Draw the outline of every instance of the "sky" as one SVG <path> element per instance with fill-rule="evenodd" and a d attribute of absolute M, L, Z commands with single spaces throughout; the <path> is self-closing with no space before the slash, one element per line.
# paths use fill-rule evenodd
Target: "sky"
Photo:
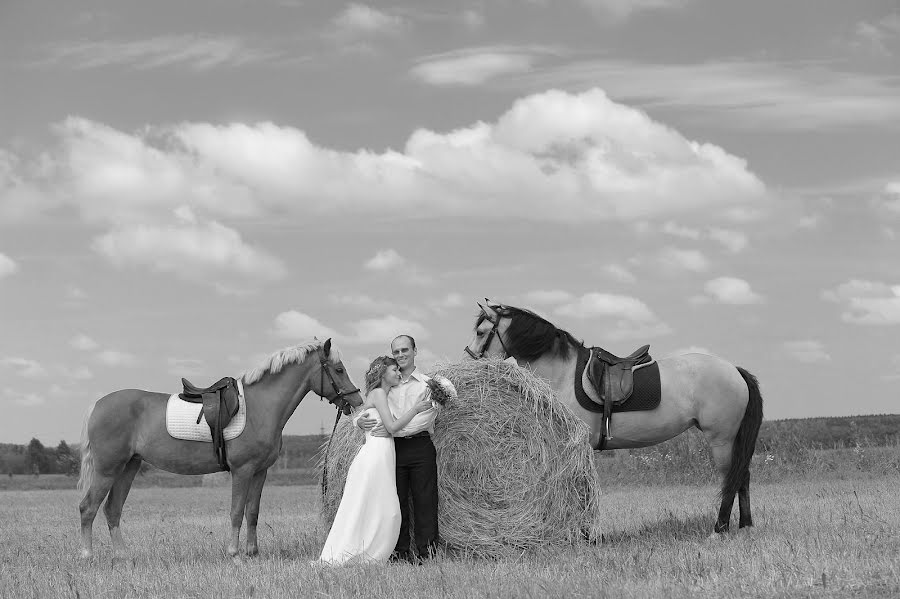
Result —
<path fill-rule="evenodd" d="M 182 375 L 201 385 L 251 369 L 270 353 L 316 336 L 333 338 L 358 385 L 368 364 L 400 332 L 416 336 L 422 368 L 460 359 L 483 298 L 534 310 L 587 343 L 623 355 L 648 342 L 655 358 L 687 351 L 711 352 L 758 375 L 767 419 L 897 413 L 900 400 L 900 8 L 896 1 L 794 0 L 498 0 L 349 3 L 294 0 L 111 1 L 4 0 L 0 10 L 0 443 L 78 441 L 85 410 L 99 397 L 124 387 L 176 393 Z M 316 434 L 332 425 L 334 409 L 309 394 L 285 428 L 286 434 Z"/>

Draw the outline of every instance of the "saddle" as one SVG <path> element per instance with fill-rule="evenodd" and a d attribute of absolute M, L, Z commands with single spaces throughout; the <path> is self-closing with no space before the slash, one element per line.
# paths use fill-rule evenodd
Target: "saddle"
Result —
<path fill-rule="evenodd" d="M 630 398 L 633 390 L 633 368 L 649 363 L 653 360 L 649 352 L 650 345 L 644 345 L 629 356 L 624 358 L 615 355 L 599 347 L 590 348 L 590 355 L 586 368 L 588 381 L 593 386 L 602 402 L 603 412 L 598 449 L 602 450 L 610 437 L 609 432 L 610 418 L 615 406 L 623 403 Z"/>
<path fill-rule="evenodd" d="M 186 402 L 202 404 L 202 410 L 198 415 L 196 423 L 200 423 L 201 418 L 205 417 L 211 433 L 214 451 L 221 469 L 225 471 L 230 470 L 227 461 L 226 445 L 223 431 L 237 412 L 239 408 L 239 393 L 236 380 L 231 377 L 224 377 L 211 386 L 204 388 L 197 387 L 182 377 L 183 391 L 178 396 Z"/>

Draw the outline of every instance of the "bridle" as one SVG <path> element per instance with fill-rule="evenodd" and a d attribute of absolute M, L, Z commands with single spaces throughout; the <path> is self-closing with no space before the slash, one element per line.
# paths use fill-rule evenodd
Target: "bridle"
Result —
<path fill-rule="evenodd" d="M 482 307 L 481 309 L 484 319 L 491 323 L 492 327 L 488 333 L 484 342 L 481 346 L 480 350 L 477 354 L 470 349 L 467 345 L 464 351 L 473 359 L 477 360 L 483 358 L 487 350 L 490 346 L 494 335 L 496 335 L 505 354 L 504 359 L 511 355 L 506 346 L 498 329 L 501 320 L 503 317 L 498 311 L 496 319 L 492 318 Z"/>
<path fill-rule="evenodd" d="M 328 356 L 327 357 L 320 347 L 318 353 L 320 364 L 320 390 L 324 392 L 324 379 L 327 374 L 335 394 L 333 397 L 326 397 L 330 403 L 334 404 L 338 409 L 338 419 L 342 411 L 345 415 L 349 415 L 351 409 L 349 403 L 345 400 L 345 396 L 361 391 L 357 387 L 345 392 L 340 388 L 332 372 L 332 364 Z"/>

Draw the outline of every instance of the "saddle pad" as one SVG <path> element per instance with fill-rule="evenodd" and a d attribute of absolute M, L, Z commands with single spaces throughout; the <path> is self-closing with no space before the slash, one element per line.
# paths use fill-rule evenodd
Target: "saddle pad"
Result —
<path fill-rule="evenodd" d="M 202 404 L 186 402 L 177 393 L 170 396 L 167 403 L 166 414 L 166 428 L 171 437 L 178 439 L 195 441 L 212 442 L 210 427 L 203 416 L 197 424 L 197 418 L 203 408 Z M 223 431 L 224 439 L 227 441 L 235 438 L 243 432 L 246 422 L 246 406 L 242 383 L 238 378 L 239 406 L 238 411 Z"/>
<path fill-rule="evenodd" d="M 651 410 L 659 406 L 661 398 L 660 387 L 659 364 L 655 361 L 647 365 L 639 367 L 633 371 L 633 389 L 632 394 L 624 403 L 613 406 L 612 413 Z"/>

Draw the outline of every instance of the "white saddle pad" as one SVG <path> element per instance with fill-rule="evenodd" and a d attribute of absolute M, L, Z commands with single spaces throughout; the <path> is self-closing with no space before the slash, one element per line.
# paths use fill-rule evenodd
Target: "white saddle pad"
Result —
<path fill-rule="evenodd" d="M 201 417 L 200 422 L 196 423 L 198 416 L 202 411 L 202 404 L 186 402 L 180 398 L 178 394 L 172 394 L 167 402 L 166 415 L 166 427 L 168 432 L 173 438 L 185 440 L 212 442 L 210 429 L 205 417 Z M 237 383 L 239 395 L 239 410 L 223 431 L 225 441 L 236 438 L 243 432 L 246 421 L 246 406 L 242 383 L 238 378 Z"/>

